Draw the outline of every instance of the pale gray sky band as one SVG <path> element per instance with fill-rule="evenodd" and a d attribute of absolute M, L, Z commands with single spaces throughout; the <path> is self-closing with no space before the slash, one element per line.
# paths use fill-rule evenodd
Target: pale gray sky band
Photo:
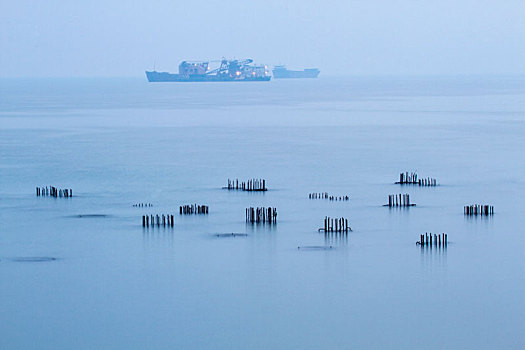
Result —
<path fill-rule="evenodd" d="M 107 76 L 142 76 L 145 69 L 152 69 L 154 62 L 159 70 L 176 71 L 179 61 L 186 59 L 196 60 L 226 57 L 253 58 L 259 63 L 273 64 L 285 63 L 291 68 L 319 67 L 325 75 L 346 74 L 525 74 L 525 1 L 473 1 L 469 0 L 441 1 L 376 0 L 358 1 L 239 1 L 49 1 L 1 0 L 0 9 L 0 77 Z"/>

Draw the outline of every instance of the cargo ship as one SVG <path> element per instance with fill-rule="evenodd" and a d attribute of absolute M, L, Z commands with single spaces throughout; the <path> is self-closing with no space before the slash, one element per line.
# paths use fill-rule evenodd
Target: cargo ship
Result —
<path fill-rule="evenodd" d="M 184 61 L 179 64 L 179 74 L 164 72 L 160 72 L 155 70 L 151 71 L 146 71 L 146 75 L 149 82 L 220 82 L 243 81 L 269 81 L 271 77 L 265 65 L 254 65 L 252 59 L 236 60 L 221 59 L 219 68 L 211 69 L 209 61 Z M 218 61 L 210 61 L 213 62 L 220 62 Z"/>
<path fill-rule="evenodd" d="M 273 72 L 273 76 L 275 79 L 288 78 L 317 78 L 320 72 L 319 69 L 315 68 L 305 69 L 301 71 L 288 70 L 284 65 L 274 66 Z"/>

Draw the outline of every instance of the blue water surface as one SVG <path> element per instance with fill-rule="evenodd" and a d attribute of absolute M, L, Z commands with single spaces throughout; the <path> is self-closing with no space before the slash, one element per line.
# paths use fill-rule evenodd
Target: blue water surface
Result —
<path fill-rule="evenodd" d="M 266 83 L 148 83 L 143 79 L 80 79 L 0 80 L 0 349 L 443 349 L 523 349 L 525 345 L 525 219 L 525 79 L 519 76 L 487 77 L 360 77 L 273 81 Z M 245 223 L 245 207 L 276 206 L 279 218 L 276 225 L 250 225 Z M 265 178 L 270 191 L 255 193 L 223 190 L 228 178 L 255 178 Z M 348 218 L 353 231 L 346 235 L 325 235 L 317 231 L 326 216 Z M 420 177 L 436 177 L 439 187 L 398 186 L 394 183 L 404 171 L 417 171 Z M 422 232 L 448 233 L 448 248 L 420 248 L 415 243 Z M 176 213 L 174 227 L 142 228 L 142 214 Z M 35 187 L 48 185 L 73 189 L 73 198 L 35 197 Z M 464 217 L 464 204 L 494 204 L 496 215 L 489 217 Z M 416 207 L 405 209 L 386 209 L 389 194 L 409 193 Z M 195 203 L 209 205 L 209 215 L 179 216 L 178 205 Z M 350 201 L 309 200 L 311 191 L 350 196 Z M 153 203 L 151 208 L 132 207 L 136 203 Z M 216 234 L 247 233 L 231 237 Z"/>

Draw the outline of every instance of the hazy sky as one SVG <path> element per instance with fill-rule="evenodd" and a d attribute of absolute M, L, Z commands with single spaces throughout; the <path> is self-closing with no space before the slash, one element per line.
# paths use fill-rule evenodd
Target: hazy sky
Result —
<path fill-rule="evenodd" d="M 469 74 L 525 73 L 525 0 L 475 1 L 468 0 L 414 1 L 405 0 L 325 1 L 300 0 L 232 1 L 135 1 L 127 0 L 53 1 L 0 0 L 0 77 L 35 76 L 140 76 L 156 62 L 157 70 L 176 71 L 180 60 L 204 60 L 225 57 L 254 58 L 256 62 L 272 65 L 282 63 L 291 68 L 318 67 L 325 74 Z"/>

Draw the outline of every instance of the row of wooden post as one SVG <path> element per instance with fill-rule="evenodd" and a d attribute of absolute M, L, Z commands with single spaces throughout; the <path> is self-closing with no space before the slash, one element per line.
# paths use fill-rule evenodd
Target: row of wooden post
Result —
<path fill-rule="evenodd" d="M 241 182 L 240 183 L 238 179 L 232 180 L 228 179 L 228 185 L 225 189 L 231 190 L 254 191 L 267 191 L 265 179 L 251 179 L 245 182 Z"/>
<path fill-rule="evenodd" d="M 173 227 L 174 225 L 174 215 L 168 214 L 157 215 L 150 214 L 152 215 L 143 215 L 142 218 L 142 226 L 145 227 L 150 227 L 158 226 L 156 227 L 164 226 Z"/>
<path fill-rule="evenodd" d="M 246 222 L 253 223 L 276 223 L 277 216 L 277 212 L 276 208 L 268 207 L 260 207 L 256 208 L 250 207 L 251 208 L 246 208 L 245 212 L 246 218 Z"/>
<path fill-rule="evenodd" d="M 494 213 L 494 206 L 486 205 L 482 205 L 474 204 L 476 205 L 464 206 L 464 214 L 469 216 L 484 215 L 488 216 L 489 215 L 493 215 Z"/>
<path fill-rule="evenodd" d="M 179 207 L 179 211 L 181 215 L 184 214 L 208 214 L 209 210 L 209 206 L 203 205 L 192 204 L 190 205 L 184 205 Z"/>
<path fill-rule="evenodd" d="M 309 199 L 327 199 L 331 201 L 347 201 L 349 200 L 349 196 L 336 196 L 330 195 L 326 192 L 324 193 L 310 193 L 309 195 Z"/>
<path fill-rule="evenodd" d="M 432 186 L 437 186 L 437 180 L 433 178 L 427 178 L 425 179 L 419 179 L 418 181 L 418 185 L 421 186 L 425 186 L 427 187 Z"/>
<path fill-rule="evenodd" d="M 60 189 L 56 187 L 52 186 L 48 186 L 44 187 L 36 187 L 36 196 L 42 196 L 61 197 L 72 197 L 72 189 Z"/>
<path fill-rule="evenodd" d="M 437 186 L 437 180 L 429 177 L 421 179 L 418 179 L 418 176 L 416 172 L 411 172 L 410 174 L 406 172 L 404 173 L 400 173 L 399 180 L 396 184 L 412 184 L 422 186 Z"/>
<path fill-rule="evenodd" d="M 152 207 L 152 204 L 150 203 L 136 203 L 138 204 L 133 204 L 133 207 Z"/>
<path fill-rule="evenodd" d="M 397 195 L 389 195 L 388 198 L 388 207 L 406 207 L 413 206 L 416 204 L 411 204 L 409 194 L 399 194 Z"/>
<path fill-rule="evenodd" d="M 407 171 L 406 173 L 400 173 L 399 182 L 396 183 L 403 184 L 416 184 L 417 182 L 417 173 L 413 172 L 410 173 L 410 175 Z"/>
<path fill-rule="evenodd" d="M 333 232 L 341 233 L 345 233 L 349 231 L 352 231 L 349 225 L 348 224 L 348 219 L 342 218 L 344 217 L 338 218 L 331 218 L 326 216 L 324 220 L 324 227 L 318 230 L 326 233 Z"/>
<path fill-rule="evenodd" d="M 434 240 L 432 237 L 432 233 L 429 234 L 427 233 L 420 235 L 420 241 L 416 243 L 422 246 L 433 246 L 431 245 L 442 247 L 446 247 L 448 243 L 448 241 L 447 234 L 442 233 L 441 235 L 437 234 L 438 235 L 434 234 Z"/>

